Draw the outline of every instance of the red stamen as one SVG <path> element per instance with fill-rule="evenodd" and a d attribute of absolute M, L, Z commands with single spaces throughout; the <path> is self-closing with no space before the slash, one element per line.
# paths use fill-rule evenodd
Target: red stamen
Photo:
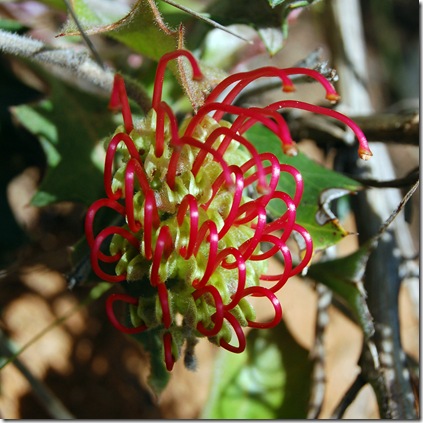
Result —
<path fill-rule="evenodd" d="M 172 191 L 175 189 L 175 180 L 177 172 L 179 159 L 181 152 L 182 149 L 180 145 L 174 145 L 173 148 L 172 154 L 169 161 L 168 169 L 166 177 L 166 181 L 169 187 Z"/>
<path fill-rule="evenodd" d="M 124 80 L 122 76 L 118 74 L 115 74 L 111 97 L 109 104 L 109 108 L 114 111 L 121 110 L 124 122 L 125 129 L 128 135 L 133 129 L 133 125 L 132 116 L 130 108 L 126 90 Z"/>
<path fill-rule="evenodd" d="M 247 109 L 237 106 L 219 103 L 208 103 L 203 105 L 196 115 L 192 118 L 187 127 L 184 134 L 186 136 L 192 136 L 196 126 L 200 125 L 205 115 L 214 111 L 215 113 L 213 117 L 218 122 L 226 113 L 240 116 L 236 119 L 237 124 L 233 123 L 231 128 L 233 132 L 237 132 L 241 135 L 255 123 L 260 122 L 267 127 L 279 137 L 284 144 L 292 145 L 293 141 L 290 134 L 288 126 L 282 116 L 278 113 L 270 109 L 251 108 Z M 244 123 L 246 129 L 240 129 L 242 123 Z M 246 118 L 252 118 L 249 120 Z M 270 119 L 271 117 L 274 121 Z"/>
<path fill-rule="evenodd" d="M 123 133 L 119 133 L 114 135 L 108 146 L 106 153 L 105 163 L 104 170 L 104 185 L 107 196 L 112 199 L 116 200 L 120 198 L 122 194 L 121 190 L 118 190 L 115 194 L 112 190 L 113 167 L 114 159 L 118 145 L 122 142 L 126 145 L 128 151 L 131 157 L 139 161 L 139 155 L 136 147 L 129 135 Z"/>
<path fill-rule="evenodd" d="M 232 180 L 230 176 L 229 168 L 227 164 L 222 155 L 210 147 L 206 144 L 193 138 L 187 136 L 183 136 L 176 142 L 181 146 L 184 144 L 190 145 L 201 150 L 205 150 L 209 153 L 213 155 L 215 161 L 221 165 L 223 173 L 226 179 L 226 182 L 230 185 L 232 184 Z M 172 175 L 172 179 L 173 181 L 176 175 Z M 168 172 L 168 178 L 169 176 L 169 170 Z"/>
<path fill-rule="evenodd" d="M 257 246 L 261 241 L 262 235 L 266 226 L 267 217 L 265 207 L 255 202 L 246 203 L 255 209 L 255 213 L 258 219 L 257 223 L 255 226 L 254 236 L 240 246 L 239 249 L 243 256 L 245 260 L 248 260 L 253 253 Z M 239 224 L 243 224 L 248 223 L 244 220 L 240 222 L 237 220 L 236 223 Z M 249 217 L 251 221 L 251 213 Z M 241 207 L 240 210 L 241 213 Z"/>
<path fill-rule="evenodd" d="M 296 275 L 300 273 L 309 263 L 313 255 L 313 242 L 311 237 L 309 233 L 306 229 L 299 225 L 295 223 L 293 230 L 301 235 L 305 243 L 305 252 L 304 256 L 299 264 L 291 271 L 290 276 Z"/>
<path fill-rule="evenodd" d="M 262 208 L 265 209 L 261 202 L 261 197 L 257 199 L 249 201 L 243 204 L 239 207 L 237 216 L 236 221 L 233 223 L 237 225 L 247 225 L 259 216 Z M 253 228 L 256 225 L 252 225 Z"/>
<path fill-rule="evenodd" d="M 220 263 L 224 269 L 231 269 L 238 268 L 238 280 L 237 287 L 235 293 L 231 295 L 231 300 L 225 307 L 225 311 L 234 308 L 239 302 L 242 296 L 242 293 L 245 287 L 246 279 L 246 267 L 245 260 L 243 256 L 238 249 L 232 247 L 228 247 L 219 253 L 216 259 L 216 268 Z M 235 259 L 233 263 L 227 263 L 226 258 L 231 255 Z"/>
<path fill-rule="evenodd" d="M 112 90 L 108 106 L 109 110 L 116 112 L 121 110 L 121 106 L 119 90 L 119 86 L 122 82 L 123 79 L 121 75 L 115 73 L 113 83 Z"/>
<path fill-rule="evenodd" d="M 271 199 L 278 199 L 282 200 L 285 204 L 287 209 L 283 215 L 268 224 L 265 229 L 265 233 L 268 234 L 284 229 L 284 232 L 281 238 L 282 242 L 286 241 L 290 235 L 293 229 L 295 223 L 296 215 L 296 208 L 295 204 L 290 196 L 284 192 L 280 191 L 276 191 Z"/>
<path fill-rule="evenodd" d="M 207 337 L 212 337 L 216 335 L 221 329 L 223 324 L 224 314 L 224 308 L 221 296 L 218 290 L 212 285 L 207 285 L 195 291 L 192 295 L 195 300 L 206 293 L 210 293 L 213 297 L 215 305 L 216 312 L 210 317 L 214 323 L 213 329 L 207 329 L 201 321 L 197 324 L 197 330 L 202 334 Z"/>
<path fill-rule="evenodd" d="M 284 269 L 282 273 L 274 275 L 270 275 L 264 274 L 259 278 L 263 281 L 272 282 L 276 281 L 276 284 L 269 288 L 268 288 L 271 292 L 276 293 L 282 288 L 292 275 L 291 273 L 292 269 L 292 258 L 291 253 L 288 247 L 281 240 L 276 237 L 271 238 L 265 236 L 262 238 L 268 242 L 272 239 L 273 243 L 277 246 L 278 250 L 282 254 L 284 261 Z"/>
<path fill-rule="evenodd" d="M 326 91 L 326 99 L 333 102 L 339 101 L 340 97 L 333 86 L 322 74 L 317 71 L 313 69 L 297 67 L 293 67 L 291 68 L 285 68 L 284 71 L 289 75 L 297 75 L 302 74 L 311 77 L 317 81 L 323 86 Z"/>
<path fill-rule="evenodd" d="M 165 362 L 167 371 L 171 372 L 176 361 L 172 353 L 172 336 L 170 332 L 166 332 L 163 336 L 164 354 Z"/>
<path fill-rule="evenodd" d="M 96 201 L 90 206 L 87 212 L 85 220 L 85 232 L 88 245 L 92 248 L 95 240 L 94 233 L 93 234 L 95 216 L 100 208 L 107 207 L 113 209 L 121 215 L 125 217 L 125 210 L 123 206 L 115 201 L 105 198 Z M 106 255 L 99 250 L 98 257 L 101 261 L 108 262 L 113 262 L 120 258 L 120 254 L 113 256 Z"/>
<path fill-rule="evenodd" d="M 164 149 L 164 129 L 165 117 L 168 116 L 170 123 L 171 135 L 173 140 L 177 140 L 179 138 L 178 133 L 178 128 L 176 120 L 172 110 L 167 103 L 162 101 L 156 111 L 157 115 L 156 133 L 155 156 L 159 158 L 163 155 Z"/>
<path fill-rule="evenodd" d="M 265 194 L 260 197 L 261 205 L 262 203 L 265 207 L 272 198 L 273 193 L 278 185 L 280 174 L 280 165 L 279 161 L 276 156 L 270 153 L 262 153 L 259 155 L 262 162 L 266 160 L 270 161 L 271 165 L 263 169 L 266 175 L 271 174 L 271 177 L 266 190 Z M 244 175 L 256 164 L 251 159 L 245 163 L 241 166 L 241 170 Z M 244 186 L 247 187 L 258 179 L 257 171 L 244 180 Z"/>
<path fill-rule="evenodd" d="M 208 241 L 209 245 L 209 253 L 207 256 L 207 263 L 205 271 L 203 276 L 200 281 L 196 280 L 193 283 L 193 287 L 199 289 L 206 285 L 212 275 L 215 268 L 218 246 L 219 237 L 217 227 L 215 223 L 210 220 L 206 220 L 202 225 L 199 231 L 193 253 L 196 257 L 202 243 L 206 237 L 207 232 L 209 232 L 209 237 Z"/>
<path fill-rule="evenodd" d="M 111 262 L 111 260 L 101 260 L 100 256 L 101 256 L 100 248 L 105 239 L 111 235 L 117 234 L 125 238 L 129 242 L 137 249 L 139 248 L 139 241 L 130 233 L 121 227 L 113 226 L 109 226 L 100 231 L 98 235 L 97 235 L 91 248 L 91 263 L 93 270 L 96 274 L 98 276 L 106 281 L 115 283 L 117 282 L 121 282 L 126 279 L 126 274 L 118 275 L 110 275 L 104 272 L 100 267 L 98 261 Z M 115 255 L 114 254 L 113 258 L 117 257 L 115 261 L 119 260 L 119 256 Z"/>
<path fill-rule="evenodd" d="M 296 207 L 298 207 L 300 203 L 303 194 L 304 188 L 304 184 L 302 176 L 300 172 L 294 167 L 290 165 L 284 164 L 280 164 L 280 170 L 287 173 L 291 174 L 294 179 L 296 189 L 293 200 Z"/>
<path fill-rule="evenodd" d="M 157 240 L 152 264 L 151 269 L 150 278 L 150 282 L 152 286 L 156 286 L 165 281 L 160 281 L 159 272 L 162 257 L 167 257 L 170 249 L 172 245 L 172 240 L 170 232 L 169 227 L 165 225 L 166 226 L 161 227 Z"/>
<path fill-rule="evenodd" d="M 304 110 L 312 112 L 318 114 L 322 114 L 336 119 L 344 123 L 352 129 L 356 136 L 358 140 L 359 144 L 359 149 L 358 151 L 360 159 L 367 160 L 373 155 L 368 145 L 367 139 L 364 134 L 360 128 L 353 120 L 346 116 L 334 110 L 299 101 L 288 100 L 284 100 L 272 104 L 267 107 L 273 110 L 284 108 L 295 108 Z"/>
<path fill-rule="evenodd" d="M 252 157 L 257 168 L 259 185 L 262 189 L 265 189 L 267 185 L 261 160 L 256 148 L 248 141 L 246 139 L 229 128 L 223 127 L 219 127 L 212 132 L 208 137 L 206 143 L 212 147 L 217 138 L 222 135 L 226 135 L 217 150 L 223 157 L 232 139 L 238 142 L 248 150 Z M 194 176 L 196 176 L 203 163 L 207 153 L 205 150 L 200 151 L 192 166 L 192 172 Z"/>
<path fill-rule="evenodd" d="M 160 219 L 155 198 L 154 191 L 150 189 L 145 193 L 144 208 L 144 231 L 143 235 L 144 243 L 145 256 L 147 260 L 151 260 L 153 255 L 152 250 L 152 230 L 158 228 L 160 223 Z"/>
<path fill-rule="evenodd" d="M 114 327 L 122 332 L 129 334 L 134 334 L 143 332 L 149 328 L 144 324 L 137 327 L 132 327 L 130 328 L 120 323 L 116 316 L 114 312 L 113 306 L 114 302 L 118 301 L 122 301 L 128 304 L 131 304 L 137 306 L 138 304 L 138 299 L 129 295 L 125 294 L 111 294 L 106 301 L 106 312 L 110 321 Z"/>
<path fill-rule="evenodd" d="M 281 252 L 284 258 L 285 266 L 284 274 L 286 271 L 287 267 L 289 271 L 292 269 L 292 261 L 291 254 L 289 249 L 284 242 L 282 242 L 280 238 L 274 235 L 268 234 L 263 234 L 261 242 L 264 242 L 272 244 L 275 246 L 264 252 L 263 253 L 250 256 L 250 260 L 255 261 L 262 261 L 272 257 L 279 251 Z M 275 276 L 262 275 L 260 279 L 265 280 L 275 280 L 279 278 Z"/>
<path fill-rule="evenodd" d="M 285 120 L 281 114 L 276 113 L 270 116 L 276 121 L 277 125 L 278 131 L 267 125 L 280 139 L 282 143 L 282 148 L 284 153 L 289 156 L 294 156 L 297 154 L 297 150 L 296 143 L 292 139 L 289 128 Z M 257 119 L 245 119 L 245 121 L 241 120 L 241 116 L 233 123 L 232 128 L 236 127 L 237 132 L 243 134 L 255 124 Z M 262 114 L 267 109 L 257 108 L 250 108 L 247 110 L 252 110 Z M 240 119 L 240 123 L 236 122 Z"/>
<path fill-rule="evenodd" d="M 220 341 L 220 346 L 226 349 L 231 352 L 240 353 L 244 351 L 246 346 L 246 339 L 241 327 L 237 320 L 230 312 L 226 311 L 225 313 L 225 317 L 229 322 L 233 328 L 238 339 L 238 347 L 228 344 L 222 337 Z"/>
<path fill-rule="evenodd" d="M 168 292 L 165 283 L 159 283 L 157 286 L 159 298 L 162 310 L 162 320 L 165 327 L 165 328 L 169 328 L 171 324 L 172 321 L 170 313 L 168 296 Z"/>
<path fill-rule="evenodd" d="M 184 217 L 189 207 L 190 212 L 189 214 L 190 222 L 189 227 L 190 229 L 188 246 L 184 248 L 184 255 L 180 252 L 183 258 L 187 259 L 193 254 L 198 232 L 198 226 L 199 218 L 197 201 L 193 195 L 189 194 L 184 197 L 181 203 L 177 215 L 177 221 L 179 226 L 183 224 Z"/>
<path fill-rule="evenodd" d="M 228 214 L 224 219 L 224 225 L 219 232 L 219 239 L 222 239 L 224 236 L 232 226 L 236 218 L 238 213 L 238 209 L 241 201 L 244 187 L 244 181 L 242 172 L 238 166 L 233 165 L 228 168 L 235 175 L 235 179 L 233 197 L 231 208 Z M 223 185 L 223 172 L 215 181 L 212 186 L 213 193 L 209 201 L 203 206 L 205 210 L 207 210 L 219 190 Z"/>
<path fill-rule="evenodd" d="M 157 112 L 161 99 L 164 79 L 166 67 L 169 61 L 179 57 L 184 56 L 189 60 L 192 67 L 194 80 L 200 80 L 203 76 L 196 60 L 190 52 L 186 50 L 177 50 L 163 55 L 159 61 L 157 66 L 154 87 L 152 103 L 152 107 Z"/>
<path fill-rule="evenodd" d="M 255 80 L 264 77 L 276 77 L 280 78 L 283 84 L 283 91 L 287 92 L 291 92 L 295 90 L 295 88 L 290 79 L 287 75 L 284 69 L 273 67 L 264 67 L 250 71 L 235 74 L 227 77 L 215 87 L 206 100 L 206 103 L 214 102 L 217 101 L 219 96 L 231 85 L 237 82 L 239 83 L 233 88 L 230 91 L 223 100 L 220 101 L 223 103 L 230 104 L 243 89 L 249 84 Z"/>
<path fill-rule="evenodd" d="M 250 256 L 249 260 L 254 261 L 264 261 L 268 259 L 273 257 L 279 250 L 280 248 L 278 242 L 280 241 L 279 238 L 273 235 L 265 234 L 263 234 L 261 241 L 261 242 L 265 242 L 270 243 L 274 245 L 273 247 L 265 251 L 260 254 L 255 254 Z"/>
<path fill-rule="evenodd" d="M 274 309 L 275 313 L 274 318 L 270 322 L 264 323 L 258 322 L 248 321 L 248 326 L 253 328 L 266 329 L 274 327 L 281 321 L 282 317 L 282 308 L 280 303 L 278 299 L 275 294 L 268 289 L 261 286 L 254 286 L 245 289 L 243 296 L 251 295 L 255 297 L 267 297 L 271 303 Z"/>
<path fill-rule="evenodd" d="M 134 194 L 135 176 L 136 176 L 141 188 L 144 193 L 148 192 L 150 189 L 149 183 L 146 176 L 143 168 L 137 160 L 131 158 L 126 167 L 125 172 L 125 206 L 127 218 L 127 222 L 130 229 L 135 233 L 139 231 L 142 227 L 141 222 L 135 221 L 134 208 Z"/>

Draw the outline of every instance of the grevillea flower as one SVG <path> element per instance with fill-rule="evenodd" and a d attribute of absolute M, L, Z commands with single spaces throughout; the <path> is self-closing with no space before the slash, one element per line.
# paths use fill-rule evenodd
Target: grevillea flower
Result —
<path fill-rule="evenodd" d="M 309 264 L 313 251 L 312 240 L 308 232 L 296 222 L 296 214 L 303 192 L 303 180 L 299 171 L 291 166 L 283 164 L 271 153 L 260 153 L 244 136 L 247 130 L 258 123 L 265 126 L 280 138 L 282 150 L 289 154 L 295 154 L 295 146 L 286 123 L 278 110 L 293 107 L 331 116 L 344 122 L 354 130 L 360 143 L 359 155 L 367 159 L 371 154 L 364 135 L 351 120 L 335 111 L 298 101 L 283 100 L 262 108 L 257 107 L 245 108 L 233 105 L 233 101 L 243 88 L 258 78 L 275 77 L 280 79 L 285 93 L 295 90 L 289 75 L 304 74 L 317 80 L 326 89 L 326 98 L 333 101 L 339 97 L 330 83 L 314 70 L 298 68 L 282 69 L 267 67 L 230 76 L 215 87 L 197 113 L 179 124 L 169 105 L 162 100 L 162 87 L 166 65 L 171 60 L 183 56 L 191 63 L 194 80 L 203 78 L 198 64 L 188 51 L 179 50 L 163 56 L 158 65 L 150 113 L 134 125 L 122 76 L 116 75 L 110 106 L 122 110 L 124 125 L 119 127 L 108 143 L 104 171 L 104 186 L 107 197 L 98 200 L 89 208 L 86 219 L 86 236 L 91 249 L 92 268 L 99 277 L 111 283 L 125 283 L 126 293 L 112 294 L 106 301 L 107 314 L 112 324 L 123 333 L 134 334 L 154 329 L 162 335 L 164 361 L 169 372 L 180 355 L 183 344 L 194 345 L 199 337 L 206 337 L 214 343 L 232 352 L 242 352 L 247 344 L 243 327 L 269 328 L 278 324 L 282 317 L 282 309 L 276 294 L 292 276 L 299 274 Z M 263 298 L 274 312 L 269 321 L 259 322 L 249 301 L 253 297 Z M 117 216 L 117 223 L 98 230 L 97 212 L 106 208 Z M 280 201 L 285 212 L 274 221 L 268 221 L 266 209 L 270 201 Z M 285 262 L 280 274 L 267 274 L 267 261 L 277 253 Z M 115 315 L 115 302 L 125 302 L 131 312 L 125 324 Z M 295 189 L 293 196 L 280 189 L 279 179 L 285 174 L 292 178 Z M 289 250 L 287 242 L 294 233 L 301 242 L 301 254 Z M 223 119 L 224 115 L 233 115 L 232 123 Z"/>

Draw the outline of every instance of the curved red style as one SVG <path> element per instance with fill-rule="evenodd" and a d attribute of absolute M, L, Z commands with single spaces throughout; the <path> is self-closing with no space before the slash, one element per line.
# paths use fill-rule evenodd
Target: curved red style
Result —
<path fill-rule="evenodd" d="M 362 132 L 352 120 L 331 109 L 291 100 L 283 100 L 264 107 L 245 108 L 231 104 L 244 88 L 258 78 L 278 77 L 284 92 L 296 90 L 289 76 L 300 74 L 313 78 L 325 89 L 327 100 L 336 101 L 339 97 L 332 85 L 319 73 L 311 69 L 267 67 L 230 76 L 217 85 L 194 116 L 180 125 L 168 104 L 162 100 L 162 87 L 167 63 L 173 59 L 189 60 L 194 79 L 202 79 L 200 67 L 190 52 L 178 50 L 167 54 L 158 63 L 151 112 L 140 124 L 134 125 L 123 78 L 117 74 L 109 108 L 122 111 L 124 129 L 113 136 L 107 147 L 104 171 L 105 198 L 97 200 L 88 210 L 85 225 L 86 237 L 91 250 L 92 267 L 98 276 L 108 282 L 150 283 L 149 297 L 134 297 L 127 294 L 112 294 L 105 303 L 110 322 L 120 331 L 130 334 L 156 329 L 163 340 L 163 357 L 167 370 L 172 370 L 180 351 L 181 326 L 176 317 L 180 314 L 191 335 L 208 337 L 211 341 L 232 352 L 242 352 L 247 344 L 242 325 L 258 329 L 274 327 L 282 318 L 282 308 L 276 295 L 289 278 L 302 272 L 310 262 L 313 252 L 313 241 L 306 229 L 297 223 L 296 215 L 303 193 L 303 181 L 300 172 L 292 166 L 283 164 L 271 153 L 259 153 L 244 135 L 255 124 L 264 125 L 280 139 L 282 151 L 295 155 L 296 148 L 287 125 L 279 110 L 292 107 L 330 116 L 341 121 L 352 128 L 358 138 L 360 157 L 367 158 L 372 155 Z M 274 314 L 269 321 L 261 322 L 243 308 L 249 297 L 259 297 L 270 304 Z M 136 327 L 124 326 L 115 315 L 114 304 L 118 301 L 126 303 L 142 323 Z M 123 222 L 103 228 L 96 233 L 93 228 L 97 212 L 104 208 L 112 209 Z M 276 254 L 283 256 L 284 266 L 280 274 L 267 274 L 265 263 Z M 285 210 L 281 216 L 269 222 L 266 209 L 271 200 L 280 202 Z M 294 233 L 302 239 L 303 250 L 300 257 L 290 251 L 287 243 Z M 291 195 L 281 189 L 280 178 L 288 173 L 295 189 Z M 221 119 L 226 113 L 235 117 L 232 124 Z M 150 301 L 153 312 L 143 308 L 144 301 Z M 110 255 L 105 252 L 106 240 L 110 241 Z M 239 313 L 244 313 L 244 319 L 238 320 Z"/>

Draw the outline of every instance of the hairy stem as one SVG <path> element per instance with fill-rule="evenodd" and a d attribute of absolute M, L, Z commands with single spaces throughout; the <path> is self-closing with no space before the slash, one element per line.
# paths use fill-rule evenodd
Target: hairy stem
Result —
<path fill-rule="evenodd" d="M 74 73 L 76 77 L 87 82 L 104 91 L 105 94 L 109 95 L 112 89 L 115 72 L 111 69 L 104 69 L 89 57 L 87 51 L 76 51 L 71 49 L 55 48 L 49 46 L 38 40 L 28 37 L 0 30 L 0 52 L 28 59 L 35 62 L 47 65 L 66 69 Z M 144 111 L 149 110 L 151 103 L 149 97 L 140 86 L 132 81 L 127 84 L 128 95 L 141 106 Z"/>

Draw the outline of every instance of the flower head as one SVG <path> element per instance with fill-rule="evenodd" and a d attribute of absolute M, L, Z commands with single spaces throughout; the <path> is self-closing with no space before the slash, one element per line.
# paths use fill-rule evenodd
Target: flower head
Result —
<path fill-rule="evenodd" d="M 150 113 L 134 125 L 123 79 L 116 75 L 110 106 L 122 110 L 124 125 L 118 128 L 107 146 L 104 173 L 105 198 L 97 200 L 88 210 L 85 227 L 93 269 L 100 278 L 112 283 L 125 283 L 127 294 L 111 294 L 106 304 L 109 319 L 115 327 L 125 333 L 134 334 L 153 329 L 160 331 L 163 341 L 163 354 L 167 369 L 171 370 L 180 355 L 183 344 L 195 345 L 197 337 L 206 337 L 215 344 L 234 352 L 243 352 L 246 342 L 243 327 L 269 328 L 278 324 L 282 317 L 282 309 L 276 294 L 291 277 L 300 273 L 309 263 L 313 251 L 312 240 L 308 232 L 296 222 L 296 211 L 303 193 L 303 181 L 298 169 L 282 163 L 271 153 L 259 153 L 245 137 L 245 132 L 255 124 L 264 125 L 279 137 L 282 149 L 288 154 L 295 154 L 296 148 L 284 119 L 278 112 L 281 108 L 294 107 L 328 115 L 346 122 L 357 133 L 362 156 L 371 154 L 363 134 L 353 122 L 335 111 L 297 101 L 281 101 L 262 108 L 245 108 L 233 105 L 233 100 L 246 85 L 261 77 L 278 77 L 286 93 L 295 90 L 289 75 L 304 74 L 316 79 L 325 89 L 328 100 L 336 100 L 338 96 L 331 84 L 316 71 L 300 68 L 282 69 L 267 67 L 230 76 L 215 87 L 197 113 L 179 124 L 169 105 L 161 99 L 165 68 L 168 61 L 183 56 L 191 62 L 194 80 L 203 77 L 198 64 L 188 51 L 180 50 L 164 55 L 158 65 Z M 258 322 L 249 297 L 260 297 L 269 303 L 274 312 L 270 321 Z M 103 209 L 108 209 L 116 214 L 116 224 L 94 230 L 97 213 Z M 267 274 L 267 261 L 276 254 L 281 255 L 285 263 L 280 274 Z M 271 201 L 280 201 L 286 211 L 274 221 L 268 221 L 266 209 Z M 124 324 L 116 317 L 114 306 L 116 302 L 126 303 L 130 311 L 130 320 Z M 302 240 L 300 259 L 288 248 L 287 241 L 294 234 Z M 288 174 L 295 186 L 295 194 L 289 195 L 280 188 L 280 177 Z M 222 119 L 227 113 L 234 117 L 232 123 Z"/>

